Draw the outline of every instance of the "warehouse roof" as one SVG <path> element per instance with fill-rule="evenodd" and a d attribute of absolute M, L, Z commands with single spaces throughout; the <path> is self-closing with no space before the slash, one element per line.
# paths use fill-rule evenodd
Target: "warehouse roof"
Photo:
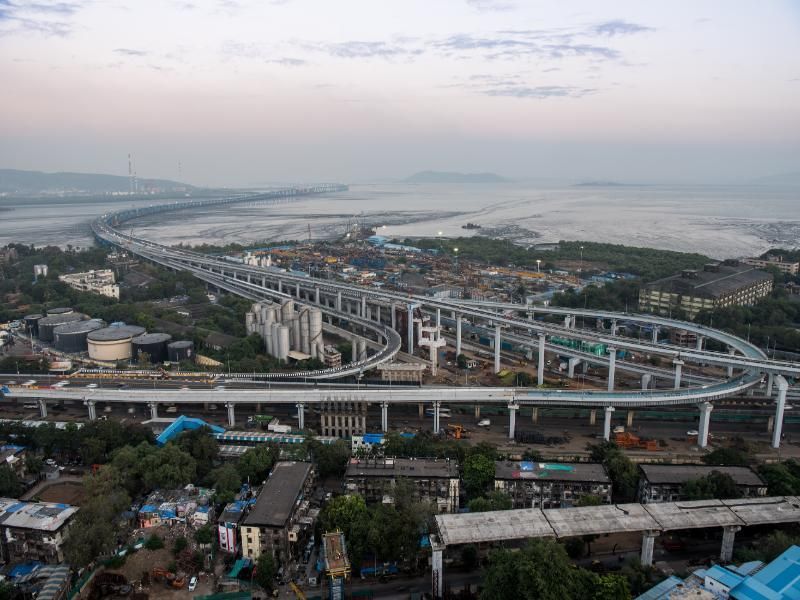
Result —
<path fill-rule="evenodd" d="M 763 487 L 767 485 L 750 467 L 730 466 L 690 465 L 676 465 L 640 464 L 640 469 L 649 483 L 657 485 L 669 484 L 680 485 L 689 480 L 696 479 L 707 476 L 714 470 L 730 476 L 737 485 Z"/>
<path fill-rule="evenodd" d="M 736 266 L 718 265 L 711 270 L 688 271 L 651 282 L 645 285 L 645 289 L 654 289 L 691 296 L 716 298 L 765 280 L 772 280 L 772 274 L 749 266 Z"/>
<path fill-rule="evenodd" d="M 453 478 L 458 477 L 458 462 L 453 460 L 387 458 L 383 459 L 363 460 L 351 459 L 346 469 L 346 477 L 385 477 L 392 478 L 397 477 L 420 478 Z"/>
<path fill-rule="evenodd" d="M 549 463 L 522 461 L 518 462 L 504 461 L 497 461 L 495 469 L 495 479 L 511 480 L 520 479 L 531 479 L 557 481 L 580 481 L 600 483 L 610 483 L 610 479 L 603 465 L 598 463 Z"/>
<path fill-rule="evenodd" d="M 261 526 L 284 527 L 289 519 L 294 506 L 301 494 L 305 482 L 311 470 L 311 464 L 304 462 L 277 462 L 269 478 L 260 491 L 255 505 L 244 522 L 245 526 Z"/>
<path fill-rule="evenodd" d="M 79 509 L 67 504 L 41 502 L 37 503 L 24 502 L 14 499 L 0 498 L 0 526 L 45 531 L 58 531 Z"/>

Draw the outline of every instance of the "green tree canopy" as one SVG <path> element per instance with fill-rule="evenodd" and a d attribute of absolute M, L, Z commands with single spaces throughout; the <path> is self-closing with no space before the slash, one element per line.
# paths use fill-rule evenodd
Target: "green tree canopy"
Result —
<path fill-rule="evenodd" d="M 466 458 L 463 467 L 463 473 L 462 477 L 467 494 L 474 497 L 479 496 L 485 492 L 493 482 L 495 477 L 495 463 L 493 459 L 484 454 L 476 453 Z"/>
<path fill-rule="evenodd" d="M 731 499 L 740 497 L 741 494 L 737 487 L 735 482 L 730 475 L 714 470 L 706 476 L 687 481 L 681 488 L 681 494 L 684 499 L 689 500 L 720 499 Z"/>

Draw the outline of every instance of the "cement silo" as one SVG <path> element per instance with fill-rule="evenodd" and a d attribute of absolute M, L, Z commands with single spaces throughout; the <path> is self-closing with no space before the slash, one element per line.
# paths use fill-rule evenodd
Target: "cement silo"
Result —
<path fill-rule="evenodd" d="M 289 338 L 289 328 L 283 324 L 278 327 L 278 349 L 277 358 L 286 361 L 288 358 L 290 349 Z"/>
<path fill-rule="evenodd" d="M 54 347 L 62 352 L 71 353 L 87 352 L 88 347 L 87 337 L 91 332 L 105 327 L 105 323 L 99 319 L 88 320 L 62 324 L 54 328 L 53 333 Z"/>
<path fill-rule="evenodd" d="M 299 350 L 305 354 L 310 354 L 309 318 L 309 310 L 306 309 L 301 310 L 299 315 L 300 327 L 300 339 Z"/>
<path fill-rule="evenodd" d="M 321 308 L 313 307 L 310 310 L 309 321 L 310 353 L 313 358 L 317 358 L 321 360 L 324 354 L 324 345 L 322 331 L 322 323 L 323 321 Z"/>
<path fill-rule="evenodd" d="M 109 327 L 91 332 L 87 335 L 89 357 L 95 360 L 107 362 L 113 362 L 130 359 L 132 355 L 132 339 L 146 333 L 143 327 L 123 325 L 118 327 Z"/>
<path fill-rule="evenodd" d="M 274 322 L 270 324 L 270 345 L 272 349 L 271 355 L 280 358 L 278 355 L 279 347 L 279 335 L 278 331 L 281 326 L 277 323 Z"/>
<path fill-rule="evenodd" d="M 169 334 L 161 333 L 146 333 L 132 339 L 132 359 L 137 360 L 142 353 L 146 353 L 149 357 L 149 362 L 153 364 L 163 363 L 167 358 L 167 345 L 172 339 Z"/>
<path fill-rule="evenodd" d="M 184 340 L 186 341 L 177 341 L 167 344 L 167 351 L 169 362 L 179 362 L 185 360 L 193 360 L 194 352 L 194 346 L 192 341 Z"/>
<path fill-rule="evenodd" d="M 69 314 L 73 313 L 75 311 L 69 307 L 58 307 L 52 308 L 47 310 L 47 315 L 50 316 Z"/>
<path fill-rule="evenodd" d="M 84 319 L 84 315 L 77 313 L 69 313 L 44 317 L 38 321 L 38 336 L 41 341 L 46 342 L 52 342 L 54 339 L 54 329 L 59 326 L 68 323 L 80 321 Z"/>
<path fill-rule="evenodd" d="M 38 337 L 39 333 L 38 326 L 39 321 L 45 317 L 40 314 L 32 314 L 24 317 L 25 330 L 29 335 L 34 337 Z"/>

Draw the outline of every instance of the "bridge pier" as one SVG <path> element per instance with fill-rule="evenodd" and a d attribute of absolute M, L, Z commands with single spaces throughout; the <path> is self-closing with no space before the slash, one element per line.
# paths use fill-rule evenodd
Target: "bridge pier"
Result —
<path fill-rule="evenodd" d="M 319 286 L 315 286 L 315 302 L 318 306 L 320 303 L 320 290 Z"/>
<path fill-rule="evenodd" d="M 235 426 L 235 403 L 231 402 L 227 402 L 226 404 L 228 420 L 228 424 L 231 428 Z"/>
<path fill-rule="evenodd" d="M 501 336 L 501 328 L 498 324 L 496 327 L 495 325 L 494 350 L 494 372 L 495 374 L 499 373 L 501 369 L 500 362 Z"/>
<path fill-rule="evenodd" d="M 301 295 L 300 283 L 298 282 L 296 285 L 296 298 L 300 299 Z"/>
<path fill-rule="evenodd" d="M 616 348 L 612 346 L 608 348 L 609 356 L 608 384 L 607 390 L 610 392 L 614 392 L 614 386 L 616 354 Z"/>
<path fill-rule="evenodd" d="M 361 309 L 360 316 L 363 318 L 368 318 L 366 317 L 367 307 L 367 299 L 365 295 L 361 295 Z"/>
<path fill-rule="evenodd" d="M 514 403 L 509 403 L 508 407 L 509 411 L 509 439 L 513 440 L 515 436 L 515 427 L 517 411 L 520 409 L 519 405 Z"/>
<path fill-rule="evenodd" d="M 706 448 L 708 443 L 708 437 L 711 411 L 713 410 L 713 405 L 707 401 L 698 405 L 700 411 L 700 415 L 698 431 L 698 446 L 701 448 Z"/>
<path fill-rule="evenodd" d="M 390 309 L 390 313 L 391 327 L 393 330 L 397 330 L 396 317 L 395 307 L 394 303 L 391 303 L 389 309 Z"/>
<path fill-rule="evenodd" d="M 377 323 L 381 323 L 381 306 L 376 304 L 375 309 L 375 320 Z"/>
<path fill-rule="evenodd" d="M 538 407 L 533 406 L 535 407 L 532 407 L 532 421 L 534 424 L 538 424 L 539 411 Z"/>
<path fill-rule="evenodd" d="M 431 535 L 429 538 L 431 543 L 432 555 L 431 561 L 432 569 L 432 593 L 434 598 L 438 599 L 443 597 L 443 591 L 444 587 L 443 582 L 444 577 L 443 560 L 443 553 L 446 547 L 441 543 L 437 535 Z"/>
<path fill-rule="evenodd" d="M 618 328 L 616 319 L 612 319 L 611 326 L 611 336 L 616 337 L 618 332 Z"/>
<path fill-rule="evenodd" d="M 278 279 L 277 282 L 277 292 L 279 293 L 283 293 L 283 284 L 281 279 Z"/>
<path fill-rule="evenodd" d="M 679 389 L 681 385 L 682 368 L 684 361 L 678 359 L 674 359 L 673 363 L 675 366 L 674 385 L 674 389 Z"/>
<path fill-rule="evenodd" d="M 545 351 L 545 342 L 546 338 L 545 334 L 539 334 L 538 339 L 538 352 L 537 375 L 537 385 L 541 386 L 544 382 Z"/>
<path fill-rule="evenodd" d="M 704 340 L 704 336 L 698 335 L 697 334 L 696 343 L 696 350 L 698 351 L 702 351 L 703 347 Z"/>
<path fill-rule="evenodd" d="M 336 309 L 338 312 L 342 312 L 342 292 L 338 290 L 336 300 Z"/>
<path fill-rule="evenodd" d="M 596 419 L 597 413 L 596 409 L 590 409 L 589 418 L 589 425 L 593 427 L 596 423 Z"/>
<path fill-rule="evenodd" d="M 651 566 L 653 561 L 653 555 L 655 538 L 661 533 L 656 530 L 648 530 L 643 532 L 641 554 L 641 564 L 644 566 Z"/>
<path fill-rule="evenodd" d="M 727 367 L 727 376 L 729 379 L 733 377 L 733 367 L 732 365 Z M 735 356 L 736 351 L 734 348 L 729 348 L 729 355 L 733 356 L 734 354 Z"/>
<path fill-rule="evenodd" d="M 635 411 L 631 409 L 628 409 L 626 416 L 626 427 L 630 428 L 631 426 L 632 428 L 635 412 Z"/>
<path fill-rule="evenodd" d="M 732 560 L 735 537 L 736 533 L 741 530 L 741 526 L 737 526 L 727 526 L 723 527 L 723 532 L 720 556 L 720 563 L 728 563 Z"/>
<path fill-rule="evenodd" d="M 788 383 L 783 376 L 778 376 L 778 395 L 776 403 L 776 409 L 774 422 L 771 448 L 779 449 L 782 433 L 783 421 L 788 387 Z"/>
<path fill-rule="evenodd" d="M 568 378 L 574 379 L 574 375 L 575 367 L 582 363 L 582 359 L 573 357 L 568 359 Z"/>
<path fill-rule="evenodd" d="M 434 435 L 438 435 L 440 432 L 440 401 L 433 401 L 433 431 Z"/>
<path fill-rule="evenodd" d="M 414 333 L 413 314 L 414 304 L 408 304 L 407 307 L 407 350 L 408 354 L 413 355 L 414 347 Z"/>
<path fill-rule="evenodd" d="M 474 418 L 476 419 L 480 419 L 481 409 L 480 405 L 476 404 L 475 406 L 474 404 Z"/>
<path fill-rule="evenodd" d="M 773 392 L 774 380 L 774 375 L 771 373 L 769 373 L 767 379 L 767 384 L 765 393 L 766 397 L 771 397 Z"/>
<path fill-rule="evenodd" d="M 301 430 L 305 429 L 304 412 L 305 402 L 298 402 L 296 405 L 297 409 L 298 423 L 298 428 Z"/>
<path fill-rule="evenodd" d="M 85 403 L 88 409 L 89 416 L 89 420 L 92 421 L 96 420 L 97 416 L 96 415 L 96 410 L 95 401 L 87 400 Z"/>
<path fill-rule="evenodd" d="M 646 373 L 642 375 L 641 380 L 641 387 L 642 391 L 649 389 L 652 377 L 651 373 Z"/>
<path fill-rule="evenodd" d="M 424 410 L 424 403 L 418 403 L 418 416 L 419 418 L 423 418 L 425 413 Z"/>
<path fill-rule="evenodd" d="M 47 418 L 48 414 L 46 402 L 44 399 L 40 399 L 37 401 L 40 414 L 40 418 L 43 418 L 41 419 Z"/>
<path fill-rule="evenodd" d="M 381 429 L 384 433 L 388 432 L 388 402 L 381 402 Z"/>
<path fill-rule="evenodd" d="M 652 343 L 657 345 L 660 329 L 658 326 L 653 326 L 652 333 Z"/>
<path fill-rule="evenodd" d="M 150 410 L 150 414 L 151 414 L 150 418 L 153 420 L 158 419 L 158 403 L 156 402 L 152 402 L 148 403 Z"/>
<path fill-rule="evenodd" d="M 608 406 L 604 408 L 604 422 L 603 437 L 604 441 L 610 441 L 611 433 L 611 424 L 613 412 L 615 411 L 614 407 Z"/>
<path fill-rule="evenodd" d="M 455 348 L 456 356 L 460 355 L 462 352 L 462 318 L 460 313 L 455 313 L 456 329 L 456 344 Z"/>

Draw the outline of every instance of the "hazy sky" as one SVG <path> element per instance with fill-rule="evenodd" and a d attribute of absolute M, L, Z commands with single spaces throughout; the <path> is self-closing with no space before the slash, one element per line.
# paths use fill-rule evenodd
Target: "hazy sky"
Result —
<path fill-rule="evenodd" d="M 597 178 L 631 181 L 730 181 L 800 170 L 800 3 L 796 0 L 539 1 L 529 0 L 34 0 L 0 0 L 0 167 L 127 174 L 127 152 L 133 152 L 139 176 L 179 178 L 194 184 L 249 185 L 272 181 L 354 181 L 403 176 L 424 169 L 498 172 L 512 177 Z"/>

